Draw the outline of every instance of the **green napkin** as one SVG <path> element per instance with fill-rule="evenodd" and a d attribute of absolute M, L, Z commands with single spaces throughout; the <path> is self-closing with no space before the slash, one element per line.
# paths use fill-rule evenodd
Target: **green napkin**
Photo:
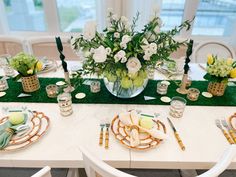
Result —
<path fill-rule="evenodd" d="M 19 126 L 25 124 L 27 120 L 27 116 L 28 115 L 24 114 L 24 120 L 21 124 L 15 125 L 13 125 L 8 121 L 1 125 L 0 126 L 0 149 L 4 149 L 7 146 L 11 139 L 13 135 Z"/>

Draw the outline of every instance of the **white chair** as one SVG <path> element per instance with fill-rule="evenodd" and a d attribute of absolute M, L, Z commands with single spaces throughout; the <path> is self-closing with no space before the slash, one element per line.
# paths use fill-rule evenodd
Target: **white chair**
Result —
<path fill-rule="evenodd" d="M 207 59 L 207 55 L 210 54 L 217 55 L 218 57 L 227 58 L 235 58 L 235 53 L 233 48 L 227 44 L 224 43 L 219 41 L 204 41 L 206 42 L 199 43 L 196 47 L 193 52 L 193 56 L 192 57 L 194 62 L 199 63 L 205 63 Z"/>
<path fill-rule="evenodd" d="M 130 175 L 114 168 L 110 166 L 104 162 L 94 156 L 88 151 L 84 147 L 80 147 L 80 151 L 82 152 L 83 159 L 85 167 L 85 170 L 88 177 L 136 177 L 132 175 Z"/>
<path fill-rule="evenodd" d="M 48 166 L 45 167 L 39 171 L 35 174 L 30 177 L 52 177 L 51 174 L 51 168 Z"/>
<path fill-rule="evenodd" d="M 24 39 L 19 37 L 15 37 L 11 36 L 1 35 L 0 38 L 0 55 L 4 54 L 8 54 L 12 56 L 13 56 L 20 52 L 25 51 L 26 48 L 24 43 Z"/>
<path fill-rule="evenodd" d="M 46 56 L 47 58 L 52 59 L 59 60 L 59 53 L 57 49 L 55 38 L 55 36 L 41 36 L 39 37 L 32 37 L 27 40 L 28 47 L 29 53 L 37 57 L 42 57 Z M 74 53 L 72 49 L 69 41 L 70 39 L 70 37 L 66 37 L 62 36 L 61 39 L 63 47 L 63 53 L 65 56 L 67 60 L 79 60 L 79 57 Z"/>
<path fill-rule="evenodd" d="M 93 155 L 83 147 L 80 147 L 80 151 L 82 152 L 86 173 L 88 177 L 96 177 L 100 176 L 105 177 L 136 177 L 123 172 L 122 172 L 108 165 L 104 162 L 100 160 Z M 231 145 L 227 148 L 222 156 L 216 164 L 216 165 L 204 173 L 196 177 L 216 177 L 221 174 L 224 170 L 226 170 L 234 158 L 236 154 L 236 145 L 234 144 L 232 145 Z"/>
<path fill-rule="evenodd" d="M 234 144 L 232 145 L 230 145 L 225 151 L 217 163 L 210 169 L 204 173 L 198 176 L 199 177 L 216 177 L 220 175 L 223 171 L 227 169 L 228 165 L 229 166 L 236 155 L 236 145 Z"/>
<path fill-rule="evenodd" d="M 30 177 L 52 177 L 51 174 L 51 168 L 48 166 L 46 166 L 39 171 Z M 79 177 L 78 169 L 73 168 L 73 169 L 71 168 L 69 169 L 68 170 L 66 177 Z"/>

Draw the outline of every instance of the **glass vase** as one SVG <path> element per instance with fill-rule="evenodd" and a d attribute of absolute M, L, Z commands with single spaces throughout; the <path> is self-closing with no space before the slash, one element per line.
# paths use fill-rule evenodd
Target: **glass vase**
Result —
<path fill-rule="evenodd" d="M 110 81 L 106 78 L 104 78 L 104 83 L 108 91 L 113 95 L 119 98 L 132 98 L 138 95 L 146 88 L 148 82 L 148 78 L 144 79 L 143 84 L 139 87 L 131 86 L 131 87 L 126 89 L 121 86 L 121 80 L 119 79 L 113 82 Z"/>

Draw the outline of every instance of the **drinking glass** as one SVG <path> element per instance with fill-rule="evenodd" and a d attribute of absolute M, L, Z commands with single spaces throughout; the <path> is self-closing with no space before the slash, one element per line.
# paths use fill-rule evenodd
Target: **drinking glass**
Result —
<path fill-rule="evenodd" d="M 4 77 L 0 79 L 0 91 L 4 91 L 8 89 L 9 87 L 7 81 L 8 80 Z"/>
<path fill-rule="evenodd" d="M 101 90 L 100 86 L 101 88 L 100 83 L 99 81 L 92 81 L 90 85 L 90 90 L 93 94 L 94 93 L 100 92 L 100 88 Z"/>
<path fill-rule="evenodd" d="M 190 88 L 188 89 L 187 98 L 192 101 L 197 101 L 199 96 L 200 92 L 198 89 L 194 88 Z"/>
<path fill-rule="evenodd" d="M 61 93 L 63 94 L 59 94 L 57 98 L 58 104 L 59 104 L 60 112 L 62 116 L 68 116 L 72 114 L 73 113 L 72 104 L 72 98 L 70 94 L 68 93 Z"/>
<path fill-rule="evenodd" d="M 170 110 L 169 114 L 173 117 L 176 118 L 181 118 L 183 115 L 184 110 L 186 106 L 187 101 L 184 98 L 176 96 L 177 97 L 173 97 L 170 104 Z"/>

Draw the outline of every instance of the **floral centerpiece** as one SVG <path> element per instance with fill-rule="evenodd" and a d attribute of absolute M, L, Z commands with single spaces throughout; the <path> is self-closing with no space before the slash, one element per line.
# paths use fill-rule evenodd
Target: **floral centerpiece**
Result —
<path fill-rule="evenodd" d="M 83 74 L 96 74 L 104 76 L 104 82 L 108 90 L 115 96 L 123 98 L 129 98 L 138 95 L 145 87 L 147 83 L 147 67 L 155 67 L 157 62 L 163 60 L 170 60 L 169 57 L 172 52 L 182 45 L 186 43 L 186 41 L 182 42 L 178 42 L 172 38 L 184 28 L 188 30 L 190 26 L 190 21 L 186 21 L 179 26 L 167 32 L 160 32 L 160 28 L 162 24 L 160 18 L 155 15 L 153 17 L 144 27 L 141 32 L 135 31 L 136 23 L 139 17 L 139 12 L 133 19 L 132 25 L 130 24 L 127 18 L 123 16 L 119 17 L 112 12 L 108 12 L 108 27 L 101 33 L 97 32 L 96 29 L 95 24 L 85 26 L 84 34 L 76 38 L 72 38 L 71 42 L 74 50 L 78 51 L 82 51 L 85 58 L 86 59 L 83 64 Z"/>
<path fill-rule="evenodd" d="M 208 87 L 208 92 L 209 92 L 216 96 L 221 96 L 223 95 L 228 82 L 229 78 L 236 78 L 236 61 L 232 61 L 234 60 L 230 58 L 226 59 L 221 58 L 221 59 L 216 56 L 209 54 L 207 58 L 207 69 L 206 67 L 207 72 L 204 77 L 206 80 L 210 81 Z"/>
<path fill-rule="evenodd" d="M 39 71 L 41 71 L 43 66 L 42 63 L 33 56 L 22 52 L 10 59 L 10 63 L 11 67 L 15 69 L 18 73 L 18 75 L 14 78 L 17 80 L 21 78 L 22 80 L 22 84 L 24 92 L 33 92 L 39 89 L 40 88 L 39 81 L 36 74 Z"/>

